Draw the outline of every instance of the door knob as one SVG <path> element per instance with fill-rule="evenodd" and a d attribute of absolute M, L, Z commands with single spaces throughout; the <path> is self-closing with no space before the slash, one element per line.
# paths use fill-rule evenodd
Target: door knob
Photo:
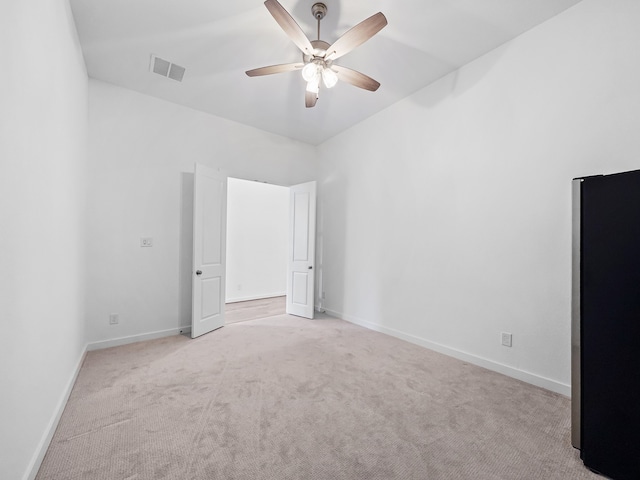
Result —
<path fill-rule="evenodd" d="M 196 275 L 201 275 L 202 273 L 202 271 L 201 270 L 197 270 L 196 273 Z"/>
<path fill-rule="evenodd" d="M 314 268 L 312 266 L 308 266 L 309 271 L 310 270 Z"/>

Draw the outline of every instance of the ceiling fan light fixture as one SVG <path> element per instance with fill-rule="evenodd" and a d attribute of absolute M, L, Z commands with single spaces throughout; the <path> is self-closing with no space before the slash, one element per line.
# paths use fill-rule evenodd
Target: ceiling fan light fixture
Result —
<path fill-rule="evenodd" d="M 324 84 L 327 88 L 331 88 L 335 86 L 338 80 L 338 77 L 336 73 L 332 69 L 328 68 L 323 68 L 321 73 L 323 82 Z"/>
<path fill-rule="evenodd" d="M 305 65 L 302 70 L 302 75 L 303 79 L 307 82 L 311 82 L 312 80 L 317 79 L 319 74 L 318 69 L 319 66 L 314 62 L 310 62 Z"/>

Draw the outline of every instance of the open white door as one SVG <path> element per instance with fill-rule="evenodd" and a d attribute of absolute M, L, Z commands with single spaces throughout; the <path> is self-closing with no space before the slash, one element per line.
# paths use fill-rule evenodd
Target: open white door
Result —
<path fill-rule="evenodd" d="M 192 307 L 192 325 L 191 334 L 192 338 L 205 334 L 224 325 L 225 286 L 227 176 L 196 163 L 194 185 L 193 236 Z"/>
<path fill-rule="evenodd" d="M 316 181 L 290 187 L 290 212 L 289 253 L 287 279 L 287 292 L 286 313 L 312 319 L 314 316 L 314 276 L 316 221 Z"/>

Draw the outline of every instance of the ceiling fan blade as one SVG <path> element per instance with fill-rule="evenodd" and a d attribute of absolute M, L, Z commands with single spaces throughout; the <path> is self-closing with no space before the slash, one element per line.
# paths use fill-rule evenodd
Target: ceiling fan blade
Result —
<path fill-rule="evenodd" d="M 318 97 L 317 93 L 313 92 L 305 91 L 305 106 L 308 108 L 314 107 L 316 104 Z"/>
<path fill-rule="evenodd" d="M 289 64 L 284 64 L 268 66 L 254 69 L 245 72 L 250 77 L 260 76 L 286 72 L 302 69 L 305 65 L 302 63 L 291 63 Z"/>
<path fill-rule="evenodd" d="M 276 21 L 293 42 L 302 52 L 310 55 L 313 51 L 313 47 L 301 28 L 291 16 L 277 0 L 266 0 L 264 4 Z"/>
<path fill-rule="evenodd" d="M 360 88 L 374 92 L 380 87 L 380 83 L 368 76 L 357 71 L 344 67 L 333 64 L 331 67 L 338 75 L 338 79 L 345 82 Z"/>
<path fill-rule="evenodd" d="M 325 58 L 334 60 L 348 53 L 372 37 L 387 25 L 387 19 L 380 11 L 378 13 L 366 19 L 349 30 L 328 48 Z"/>

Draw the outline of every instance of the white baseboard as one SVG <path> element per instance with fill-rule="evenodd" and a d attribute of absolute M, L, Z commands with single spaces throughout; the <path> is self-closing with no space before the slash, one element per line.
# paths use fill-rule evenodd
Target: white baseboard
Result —
<path fill-rule="evenodd" d="M 237 297 L 232 298 L 225 301 L 225 303 L 236 303 L 245 301 L 258 300 L 286 296 L 286 291 L 281 293 L 276 293 L 265 295 L 259 296 Z"/>
<path fill-rule="evenodd" d="M 166 337 L 169 336 L 182 334 L 191 332 L 191 325 L 181 327 L 133 335 L 100 341 L 92 342 L 87 345 L 87 350 L 90 351 L 128 344 L 148 340 Z"/>
<path fill-rule="evenodd" d="M 467 362 L 502 374 L 563 395 L 569 397 L 571 396 L 571 386 L 554 380 L 506 365 L 443 345 L 394 329 L 382 326 L 356 317 L 327 309 L 325 309 L 326 314 L 372 330 L 392 336 L 429 349 Z"/>
<path fill-rule="evenodd" d="M 34 480 L 38 472 L 50 444 L 67 403 L 69 397 L 72 391 L 88 350 L 86 344 L 83 350 L 71 376 L 57 404 L 53 415 L 48 424 L 44 434 L 31 460 L 24 476 L 22 480 Z"/>

